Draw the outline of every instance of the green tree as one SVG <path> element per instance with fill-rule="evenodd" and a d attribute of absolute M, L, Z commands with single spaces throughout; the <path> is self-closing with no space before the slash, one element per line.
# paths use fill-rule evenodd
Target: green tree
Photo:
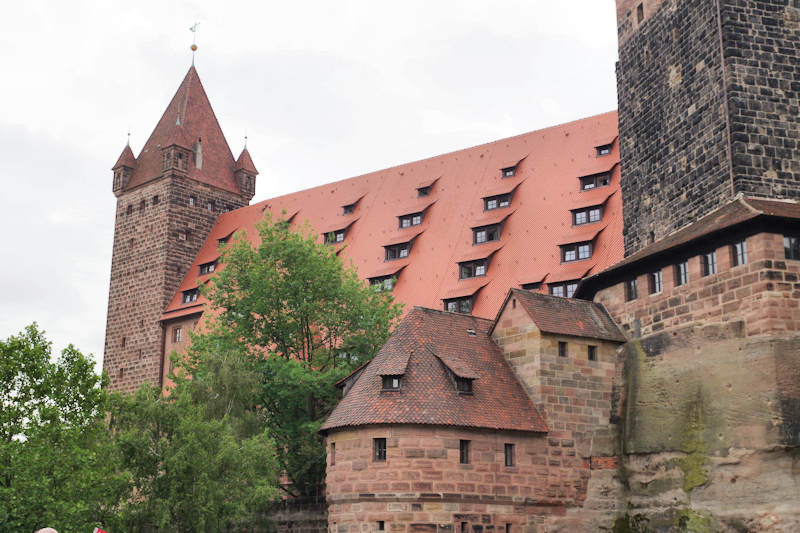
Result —
<path fill-rule="evenodd" d="M 111 425 L 122 459 L 122 465 L 129 473 L 135 497 L 123 503 L 119 516 L 120 530 L 132 532 L 213 532 L 226 530 L 259 531 L 265 529 L 264 515 L 277 494 L 278 474 L 274 443 L 263 427 L 244 438 L 233 422 L 241 420 L 218 408 L 225 402 L 210 402 L 217 396 L 208 385 L 220 380 L 232 386 L 227 391 L 233 391 L 235 382 L 222 375 L 212 380 L 181 378 L 180 374 L 172 376 L 176 384 L 167 398 L 159 388 L 144 384 L 135 395 L 117 397 L 111 413 Z"/>
<path fill-rule="evenodd" d="M 93 361 L 71 346 L 67 347 L 56 360 L 52 362 L 52 347 L 34 323 L 18 334 L 0 342 L 0 531 L 31 531 L 46 526 L 53 526 L 66 533 L 88 531 L 113 519 L 118 501 L 126 494 L 125 478 L 118 475 L 118 457 L 109 441 L 104 421 L 109 396 L 101 387 L 101 377 L 95 373 Z"/>
<path fill-rule="evenodd" d="M 339 399 L 333 384 L 371 357 L 384 344 L 401 309 L 388 292 L 366 285 L 354 270 L 343 265 L 333 246 L 318 244 L 316 236 L 307 225 L 300 233 L 291 231 L 283 220 L 273 221 L 269 215 L 258 226 L 258 245 L 251 245 L 247 238 L 239 238 L 222 250 L 223 269 L 219 269 L 204 293 L 209 299 L 216 318 L 209 320 L 205 333 L 193 336 L 188 358 L 192 376 L 209 376 L 215 373 L 212 367 L 219 367 L 221 354 L 243 362 L 239 369 L 250 376 L 247 389 L 253 394 L 241 394 L 227 403 L 239 405 L 234 409 L 264 422 L 275 441 L 280 464 L 292 482 L 281 487 L 294 497 L 311 497 L 319 494 L 324 479 L 325 465 L 324 441 L 317 431 Z"/>

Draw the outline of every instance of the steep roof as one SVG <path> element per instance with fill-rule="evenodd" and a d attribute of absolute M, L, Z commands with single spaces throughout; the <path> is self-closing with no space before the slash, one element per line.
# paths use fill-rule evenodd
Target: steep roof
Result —
<path fill-rule="evenodd" d="M 409 235 L 415 236 L 408 258 L 399 259 L 406 267 L 398 270 L 393 295 L 409 309 L 415 305 L 442 309 L 442 299 L 454 294 L 476 294 L 472 314 L 493 319 L 510 288 L 534 279 L 574 279 L 609 266 L 623 258 L 621 194 L 608 194 L 619 190 L 619 153 L 616 142 L 610 155 L 597 157 L 596 140 L 617 136 L 617 112 L 612 112 L 391 168 L 270 199 L 221 215 L 162 318 L 180 317 L 185 311 L 179 292 L 198 286 L 199 265 L 218 258 L 217 239 L 242 229 L 252 241 L 257 237 L 255 225 L 267 210 L 277 219 L 283 211 L 295 215 L 290 226 L 301 229 L 307 220 L 319 234 L 349 226 L 340 256 L 355 267 L 362 279 L 391 268 L 394 261 L 386 261 L 385 245 L 410 241 Z M 606 227 L 595 239 L 592 258 L 578 263 L 562 263 L 558 243 L 589 228 Z M 489 256 L 482 251 L 497 246 L 485 276 L 478 279 L 484 288 L 471 290 L 475 279 L 459 279 L 458 261 L 466 257 Z M 602 222 L 573 227 L 570 209 L 587 197 L 605 202 Z M 473 245 L 473 226 L 487 220 L 504 223 L 498 242 Z M 611 170 L 610 186 L 581 192 L 578 177 L 587 173 Z M 510 207 L 485 212 L 484 196 L 513 190 Z M 425 210 L 421 226 L 400 229 L 398 216 Z M 502 178 L 500 169 L 510 161 L 520 162 L 514 177 Z M 419 186 L 433 184 L 428 196 L 419 197 Z M 343 206 L 353 204 L 359 198 L 352 214 L 344 215 Z"/>
<path fill-rule="evenodd" d="M 755 228 L 754 221 L 767 219 L 800 220 L 800 202 L 793 200 L 778 200 L 738 197 L 696 221 L 676 231 L 664 238 L 634 253 L 604 270 L 597 272 L 582 282 L 575 295 L 590 299 L 600 287 L 607 283 L 614 283 L 627 272 L 644 262 L 656 261 L 700 240 L 710 238 L 724 231 L 748 226 Z"/>
<path fill-rule="evenodd" d="M 489 335 L 490 321 L 469 316 L 417 307 L 411 310 L 383 347 L 369 364 L 354 376 L 355 381 L 320 430 L 325 431 L 338 428 L 375 424 L 421 424 L 541 432 L 549 430 L 500 351 Z M 449 372 L 473 381 L 473 394 L 458 394 Z M 402 375 L 400 391 L 382 391 L 381 375 Z"/>
<path fill-rule="evenodd" d="M 129 144 L 126 144 L 117 161 L 112 168 L 113 171 L 120 167 L 125 167 L 134 168 L 136 164 L 136 160 Z"/>
<path fill-rule="evenodd" d="M 244 170 L 255 175 L 259 174 L 253 162 L 249 152 L 246 146 L 242 151 L 240 155 L 235 164 L 235 170 Z"/>
<path fill-rule="evenodd" d="M 627 341 L 625 337 L 602 305 L 588 301 L 570 298 L 563 298 L 516 289 L 512 289 L 508 295 L 515 297 L 541 331 L 547 333 L 613 341 L 623 343 Z"/>
<path fill-rule="evenodd" d="M 200 139 L 203 155 L 202 168 L 197 168 L 191 163 L 188 173 L 189 177 L 201 182 L 238 194 L 240 192 L 233 177 L 234 165 L 233 156 L 207 97 L 195 67 L 191 66 L 186 75 L 139 155 L 136 167 L 126 189 L 131 189 L 157 178 L 162 174 L 162 161 L 161 148 L 175 144 L 191 150 L 195 143 Z"/>

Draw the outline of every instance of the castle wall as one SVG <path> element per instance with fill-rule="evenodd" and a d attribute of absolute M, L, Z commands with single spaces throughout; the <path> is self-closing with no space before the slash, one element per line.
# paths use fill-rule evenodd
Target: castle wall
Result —
<path fill-rule="evenodd" d="M 638 23 L 637 2 L 618 0 L 619 63 L 617 69 L 624 218 L 625 252 L 627 256 L 689 223 L 741 193 L 752 196 L 800 198 L 798 149 L 799 67 L 793 59 L 800 50 L 800 8 L 782 0 L 759 1 L 727 0 L 669 0 L 643 2 L 644 19 Z"/>
<path fill-rule="evenodd" d="M 645 275 L 639 277 L 639 298 L 627 302 L 623 282 L 599 292 L 594 300 L 604 304 L 618 323 L 634 338 L 618 358 L 618 380 L 615 387 L 614 410 L 621 422 L 619 430 L 620 475 L 625 513 L 618 520 L 630 527 L 646 524 L 649 531 L 797 531 L 800 527 L 800 497 L 796 491 L 797 447 L 800 442 L 800 302 L 800 261 L 786 260 L 781 234 L 758 233 L 747 238 L 748 264 L 732 267 L 728 244 L 717 246 L 718 273 L 702 277 L 699 256 L 689 257 L 689 283 L 676 287 L 674 265 L 663 265 L 663 292 L 648 296 Z"/>
<path fill-rule="evenodd" d="M 144 382 L 161 384 L 165 346 L 164 331 L 158 320 L 191 265 L 220 212 L 247 205 L 243 198 L 180 176 L 170 175 L 121 194 L 117 203 L 105 345 L 104 368 L 110 378 L 110 390 L 131 392 Z M 195 198 L 195 205 L 190 207 L 190 196 Z M 209 202 L 213 202 L 213 209 L 208 209 Z"/>
<path fill-rule="evenodd" d="M 545 515 L 563 513 L 564 496 L 554 489 L 562 475 L 561 457 L 547 457 L 548 442 L 544 435 L 428 426 L 369 426 L 346 431 L 332 431 L 328 436 L 327 498 L 329 527 L 338 533 L 378 531 L 382 521 L 386 531 L 460 533 L 463 522 L 469 532 L 512 532 L 534 531 Z M 386 438 L 386 461 L 373 460 L 373 438 Z M 460 440 L 470 440 L 470 464 L 460 464 Z M 504 467 L 504 446 L 507 442 L 514 445 L 514 466 Z M 574 443 L 563 442 L 564 460 L 571 454 L 575 462 Z M 335 453 L 330 450 L 335 443 Z"/>

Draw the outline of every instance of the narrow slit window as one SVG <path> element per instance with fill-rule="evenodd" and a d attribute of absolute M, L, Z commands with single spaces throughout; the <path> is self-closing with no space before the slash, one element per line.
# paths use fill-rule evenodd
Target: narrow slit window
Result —
<path fill-rule="evenodd" d="M 649 274 L 649 290 L 650 294 L 657 294 L 663 292 L 662 273 L 660 269 L 659 271 L 653 272 Z"/>
<path fill-rule="evenodd" d="M 460 440 L 459 442 L 460 460 L 460 464 L 470 464 L 470 440 Z"/>
<path fill-rule="evenodd" d="M 638 283 L 637 278 L 632 278 L 634 279 L 627 280 L 625 285 L 626 293 L 626 301 L 632 301 L 638 299 Z"/>
<path fill-rule="evenodd" d="M 378 462 L 382 462 L 386 461 L 386 438 L 373 438 L 373 457 L 374 461 Z"/>
<path fill-rule="evenodd" d="M 743 240 L 732 245 L 731 249 L 732 253 L 732 266 L 738 266 L 742 265 L 747 264 L 747 256 L 746 241 Z"/>
<path fill-rule="evenodd" d="M 336 444 L 337 443 L 333 442 L 330 445 L 330 466 L 334 466 L 336 462 Z"/>
<path fill-rule="evenodd" d="M 559 357 L 567 357 L 567 342 L 563 341 L 558 341 L 558 353 Z"/>
<path fill-rule="evenodd" d="M 589 345 L 587 348 L 587 353 L 589 362 L 590 361 L 597 361 L 597 346 L 593 345 Z"/>
<path fill-rule="evenodd" d="M 707 276 L 712 275 L 717 273 L 717 265 L 716 252 L 710 252 L 702 255 L 703 264 L 703 276 Z"/>
<path fill-rule="evenodd" d="M 680 286 L 688 283 L 689 279 L 689 272 L 688 261 L 684 261 L 675 265 L 675 272 L 676 276 L 675 281 L 676 286 Z"/>
<path fill-rule="evenodd" d="M 514 467 L 514 443 L 504 443 L 504 465 L 507 467 Z"/>

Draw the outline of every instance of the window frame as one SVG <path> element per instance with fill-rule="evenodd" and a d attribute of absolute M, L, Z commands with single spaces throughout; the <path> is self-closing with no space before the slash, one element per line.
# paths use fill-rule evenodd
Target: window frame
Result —
<path fill-rule="evenodd" d="M 607 172 L 603 172 L 586 176 L 579 177 L 579 187 L 581 192 L 592 190 L 609 186 L 611 181 L 611 171 Z"/>
<path fill-rule="evenodd" d="M 379 286 L 381 291 L 392 291 L 396 285 L 397 279 L 397 275 L 388 275 L 386 276 L 381 276 L 370 278 L 368 280 L 371 286 Z"/>
<path fill-rule="evenodd" d="M 512 166 L 501 168 L 501 177 L 504 178 L 508 178 L 513 177 L 516 175 L 519 164 L 517 164 Z"/>
<path fill-rule="evenodd" d="M 173 328 L 173 343 L 181 343 L 182 341 L 182 328 L 181 326 L 177 326 Z"/>
<path fill-rule="evenodd" d="M 515 467 L 515 447 L 513 443 L 504 443 L 504 467 Z"/>
<path fill-rule="evenodd" d="M 355 202 L 354 204 L 350 204 L 342 206 L 343 211 L 342 214 L 345 215 L 353 214 L 356 206 Z"/>
<path fill-rule="evenodd" d="M 459 376 L 454 376 L 456 391 L 460 394 L 469 395 L 473 394 L 474 390 L 473 384 L 473 380 L 468 378 L 464 378 Z"/>
<path fill-rule="evenodd" d="M 558 341 L 558 356 L 561 357 L 568 357 L 568 343 L 565 341 Z"/>
<path fill-rule="evenodd" d="M 716 250 L 701 254 L 702 270 L 702 276 L 705 277 L 719 273 L 718 272 L 718 265 L 716 255 Z"/>
<path fill-rule="evenodd" d="M 610 155 L 611 151 L 613 147 L 613 141 L 612 143 L 604 145 L 598 146 L 596 148 L 596 153 L 598 157 L 602 157 L 605 156 Z"/>
<path fill-rule="evenodd" d="M 602 205 L 596 205 L 594 206 L 589 206 L 584 208 L 572 210 L 572 226 L 579 226 L 601 222 L 603 218 L 604 210 Z M 582 223 L 578 220 L 580 215 L 582 215 L 583 219 Z M 594 213 L 597 213 L 596 218 L 592 218 Z"/>
<path fill-rule="evenodd" d="M 746 240 L 742 239 L 741 241 L 736 242 L 731 245 L 731 263 L 732 267 L 735 267 L 747 264 L 747 253 Z"/>
<path fill-rule="evenodd" d="M 410 255 L 411 245 L 411 241 L 385 246 L 385 261 L 392 261 L 406 258 Z"/>
<path fill-rule="evenodd" d="M 571 298 L 573 297 L 578 285 L 581 280 L 567 280 L 567 281 L 550 284 L 548 284 L 548 293 L 552 296 Z M 557 292 L 561 292 L 561 294 L 555 294 Z M 557 289 L 562 289 L 559 291 Z"/>
<path fill-rule="evenodd" d="M 398 225 L 399 229 L 403 229 L 420 225 L 424 219 L 424 210 L 419 212 L 406 214 L 398 217 Z"/>
<path fill-rule="evenodd" d="M 182 292 L 182 304 L 192 303 L 197 301 L 199 294 L 199 290 L 196 288 L 192 289 L 186 290 Z"/>
<path fill-rule="evenodd" d="M 386 462 L 386 450 L 386 443 L 387 439 L 384 437 L 377 438 L 373 438 L 373 462 Z"/>
<path fill-rule="evenodd" d="M 397 391 L 401 390 L 402 386 L 402 375 L 381 375 L 381 391 Z"/>
<path fill-rule="evenodd" d="M 419 187 L 417 188 L 418 196 L 419 198 L 424 197 L 426 197 L 430 195 L 432 189 L 432 185 L 428 185 L 430 186 L 423 187 Z"/>
<path fill-rule="evenodd" d="M 663 291 L 663 279 L 662 270 L 660 269 L 653 272 L 648 273 L 649 288 L 649 294 L 652 295 L 661 294 Z"/>
<path fill-rule="evenodd" d="M 580 242 L 560 245 L 561 251 L 561 262 L 565 263 L 591 259 L 593 252 L 593 241 L 582 241 Z"/>
<path fill-rule="evenodd" d="M 213 261 L 199 265 L 199 269 L 200 275 L 207 275 L 216 271 L 217 261 Z"/>
<path fill-rule="evenodd" d="M 785 259 L 790 260 L 800 260 L 800 237 L 795 236 L 791 235 L 784 235 L 784 243 Z"/>
<path fill-rule="evenodd" d="M 675 286 L 681 286 L 689 283 L 690 278 L 689 275 L 689 269 L 688 260 L 685 260 L 674 265 L 675 273 Z"/>
<path fill-rule="evenodd" d="M 459 279 L 470 279 L 478 277 L 486 277 L 488 270 L 489 262 L 488 258 L 462 262 L 458 262 L 459 272 Z M 478 273 L 480 269 L 482 272 Z"/>
<path fill-rule="evenodd" d="M 444 306 L 444 310 L 448 312 L 458 313 L 463 314 L 471 314 L 474 306 L 474 301 L 473 303 L 474 296 L 466 296 L 464 297 L 452 298 L 443 300 Z M 457 306 L 457 310 L 451 310 L 449 307 L 451 303 L 455 304 Z"/>
<path fill-rule="evenodd" d="M 347 228 L 343 228 L 345 229 L 334 230 L 322 235 L 324 239 L 324 244 L 328 245 L 337 244 L 343 242 L 345 239 L 347 231 Z"/>
<path fill-rule="evenodd" d="M 625 281 L 625 294 L 626 302 L 634 301 L 638 299 L 638 278 L 634 277 Z"/>
<path fill-rule="evenodd" d="M 483 198 L 484 202 L 484 211 L 490 211 L 510 207 L 512 198 L 512 193 L 506 193 Z M 494 202 L 494 206 L 490 207 L 490 202 Z"/>
<path fill-rule="evenodd" d="M 495 242 L 500 240 L 501 228 L 499 223 L 473 228 L 473 245 L 478 245 L 490 242 Z M 482 240 L 479 239 L 480 233 L 484 233 Z"/>
<path fill-rule="evenodd" d="M 470 463 L 470 440 L 462 439 L 459 442 L 459 464 L 465 465 Z"/>
<path fill-rule="evenodd" d="M 598 349 L 597 345 L 587 345 L 587 360 L 590 361 L 597 361 Z"/>

